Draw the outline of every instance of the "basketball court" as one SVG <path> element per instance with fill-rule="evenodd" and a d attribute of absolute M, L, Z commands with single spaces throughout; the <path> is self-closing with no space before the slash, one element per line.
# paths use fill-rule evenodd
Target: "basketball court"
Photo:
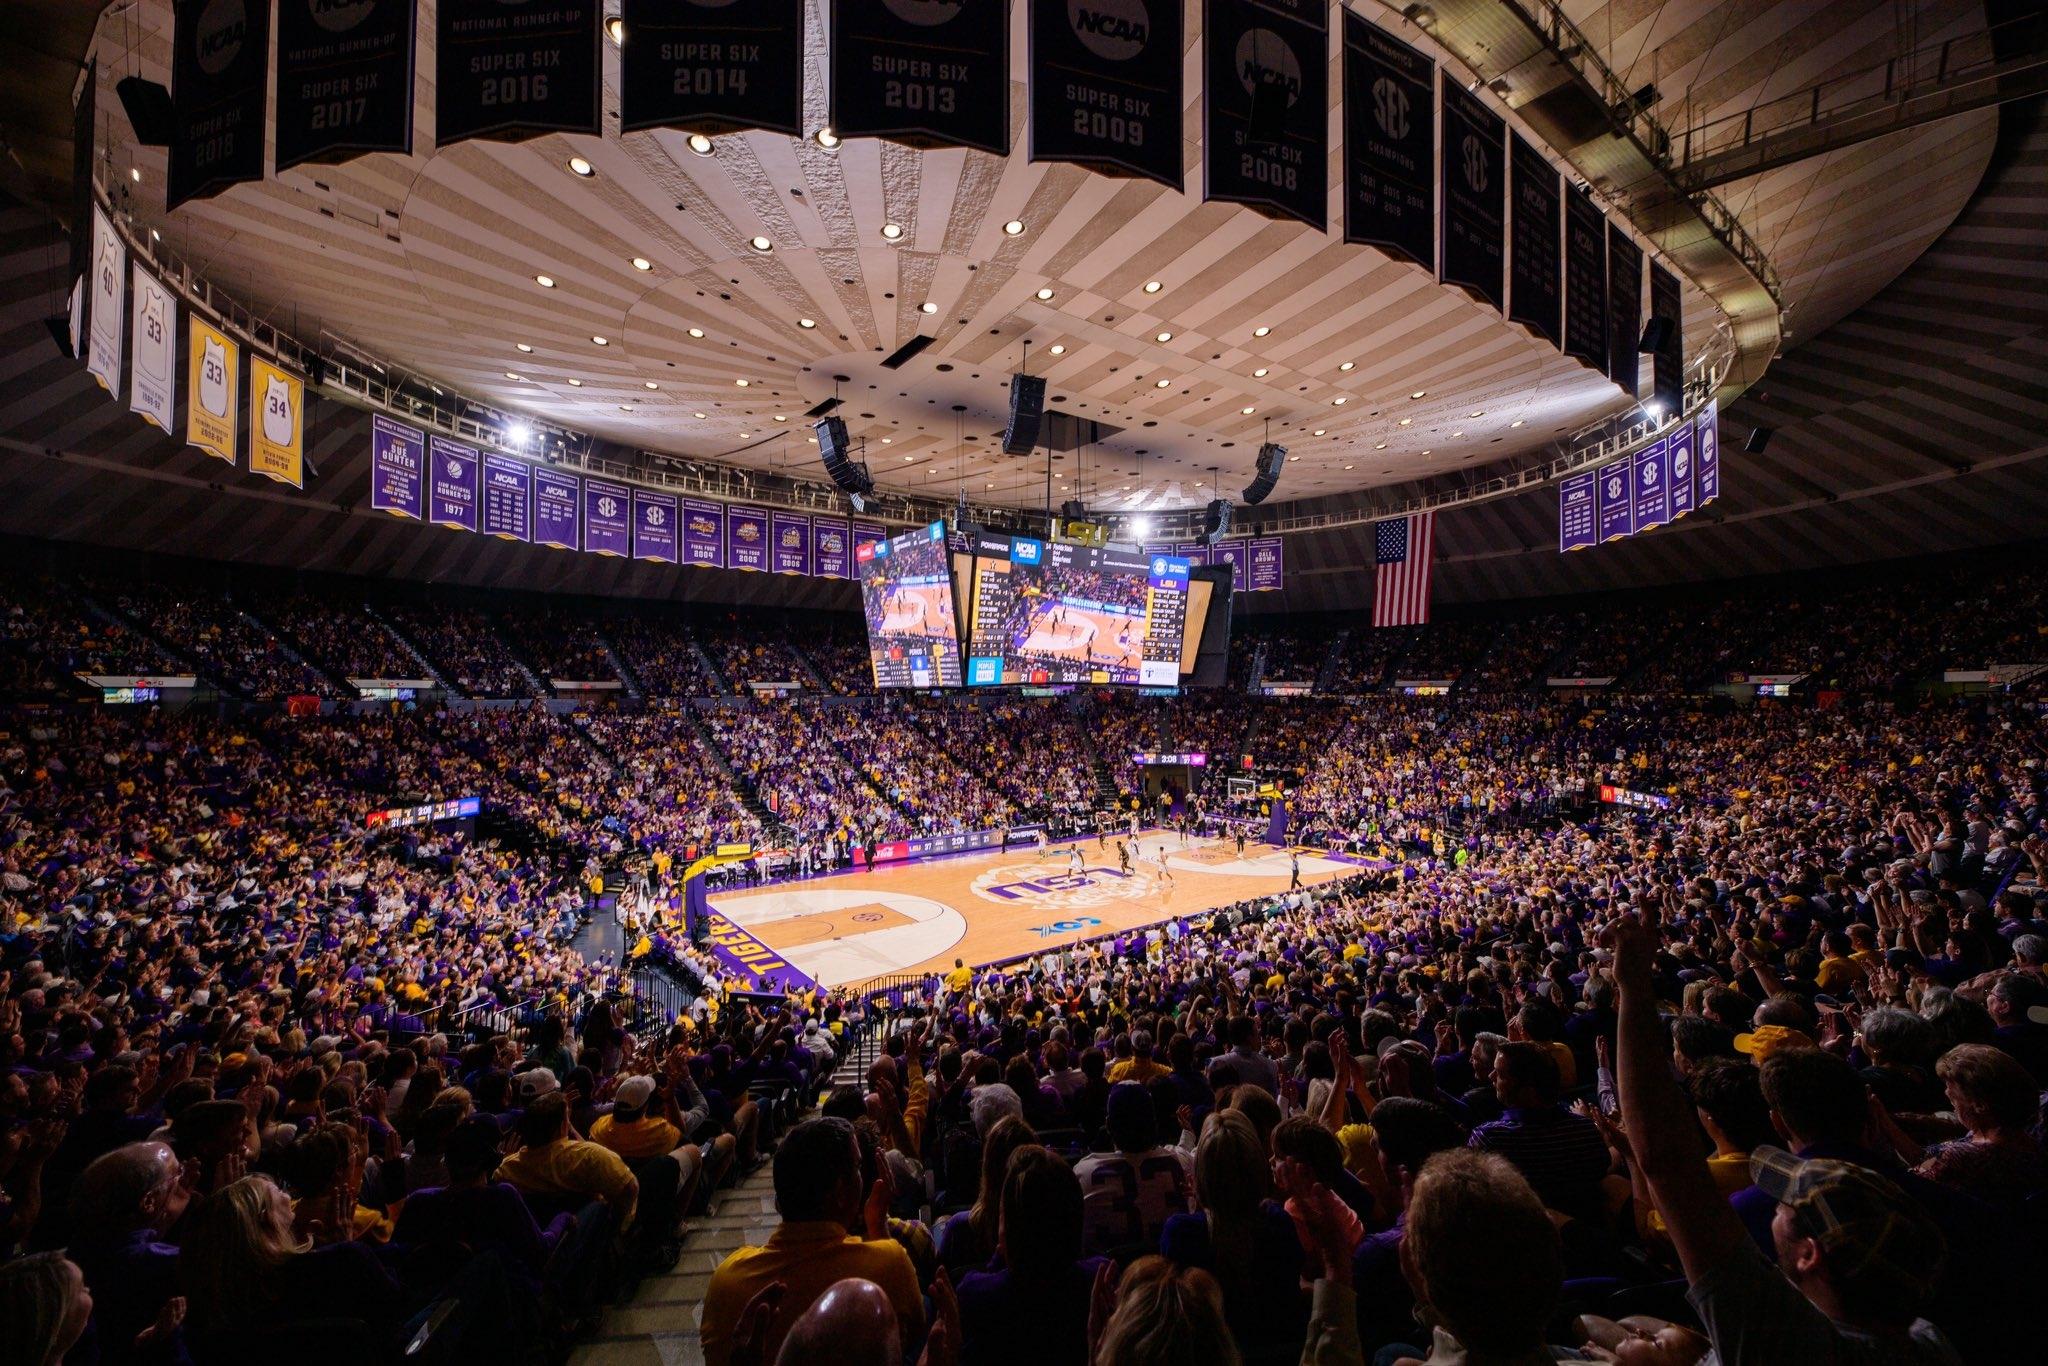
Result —
<path fill-rule="evenodd" d="M 896 587 L 885 600 L 885 615 L 876 628 L 876 634 L 886 636 L 903 635 L 919 637 L 949 636 L 953 630 L 947 584 L 933 585 L 909 585 Z"/>
<path fill-rule="evenodd" d="M 1019 653 L 1036 658 L 1067 658 L 1091 667 L 1120 671 L 1135 676 L 1140 668 L 1145 629 L 1143 618 L 1093 610 L 1057 602 L 1037 609 L 1023 637 L 1015 642 Z"/>
<path fill-rule="evenodd" d="M 1233 840 L 1192 838 L 1184 848 L 1178 834 L 1149 832 L 1137 840 L 1129 872 L 1119 867 L 1115 838 L 1099 850 L 1093 837 L 1051 846 L 1041 855 L 1035 847 L 913 863 L 710 897 L 712 912 L 823 985 L 843 985 L 892 974 L 948 968 L 956 957 L 979 964 L 1156 923 L 1288 889 L 1289 849 L 1250 843 L 1240 859 Z M 1360 870 L 1357 866 L 1302 848 L 1301 879 L 1309 887 Z M 1070 872 L 1070 849 L 1083 853 L 1083 870 Z"/>

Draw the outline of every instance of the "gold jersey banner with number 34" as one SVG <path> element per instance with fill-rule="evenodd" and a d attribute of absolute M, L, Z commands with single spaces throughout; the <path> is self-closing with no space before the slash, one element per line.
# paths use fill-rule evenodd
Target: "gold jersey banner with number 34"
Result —
<path fill-rule="evenodd" d="M 234 465 L 237 459 L 237 391 L 239 376 L 239 344 L 194 315 L 188 329 L 189 354 L 187 408 L 187 442 L 212 456 Z"/>
<path fill-rule="evenodd" d="M 250 471 L 301 489 L 303 485 L 302 414 L 304 393 L 302 381 L 260 357 L 252 356 L 250 366 L 251 431 L 250 436 Z"/>

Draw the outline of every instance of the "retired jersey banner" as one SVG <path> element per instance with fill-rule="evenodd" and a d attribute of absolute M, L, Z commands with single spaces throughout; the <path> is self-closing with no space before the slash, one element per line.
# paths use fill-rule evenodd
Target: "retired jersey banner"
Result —
<path fill-rule="evenodd" d="M 1697 505 L 1695 481 L 1695 438 L 1692 423 L 1682 421 L 1667 437 L 1668 492 L 1670 520 L 1675 521 L 1695 510 Z"/>
<path fill-rule="evenodd" d="M 769 517 L 764 510 L 728 506 L 726 510 L 726 528 L 727 534 L 726 567 L 738 570 L 766 571 L 769 563 Z"/>
<path fill-rule="evenodd" d="M 168 433 L 172 427 L 176 398 L 177 298 L 136 261 L 132 270 L 131 297 L 131 410 Z"/>
<path fill-rule="evenodd" d="M 1393 38 L 1348 9 L 1343 14 L 1345 242 L 1374 246 L 1394 257 L 1408 259 L 1433 272 L 1436 266 L 1435 65 L 1431 57 Z"/>
<path fill-rule="evenodd" d="M 636 488 L 633 492 L 633 558 L 672 564 L 678 563 L 677 524 L 677 498 L 673 494 Z"/>
<path fill-rule="evenodd" d="M 535 544 L 574 551 L 581 549 L 580 524 L 580 482 L 577 476 L 545 466 L 534 469 L 534 503 L 533 540 Z"/>
<path fill-rule="evenodd" d="M 1440 279 L 1465 289 L 1497 310 L 1505 311 L 1505 241 L 1506 229 L 1505 120 L 1451 79 L 1440 81 L 1442 138 L 1440 169 L 1442 192 Z"/>
<path fill-rule="evenodd" d="M 237 460 L 239 377 L 239 347 L 231 337 L 194 316 L 187 329 L 188 347 L 187 443 L 233 465 Z"/>
<path fill-rule="evenodd" d="M 1649 265 L 1650 316 L 1666 323 L 1661 339 L 1652 354 L 1652 396 L 1660 417 L 1677 415 L 1683 408 L 1683 377 L 1684 349 L 1681 284 L 1677 276 L 1653 260 Z"/>
<path fill-rule="evenodd" d="M 1183 189 L 1183 6 L 1177 0 L 1029 0 L 1027 92 L 1030 161 L 1068 161 L 1106 172 L 1147 178 L 1179 190 Z"/>
<path fill-rule="evenodd" d="M 534 467 L 525 461 L 493 452 L 483 454 L 480 475 L 480 529 L 483 534 L 522 542 L 531 540 L 531 519 Z"/>
<path fill-rule="evenodd" d="M 1641 533 L 1665 524 L 1670 520 L 1669 477 L 1667 461 L 1667 442 L 1660 439 L 1636 451 L 1631 458 L 1634 474 L 1634 531 Z"/>
<path fill-rule="evenodd" d="M 1597 472 L 1588 471 L 1562 480 L 1559 485 L 1559 548 L 1562 553 L 1594 546 L 1598 540 L 1596 510 Z"/>
<path fill-rule="evenodd" d="M 1323 230 L 1327 217 L 1328 133 L 1328 7 L 1324 0 L 1204 0 L 1203 118 L 1204 200 L 1244 204 L 1272 217 L 1296 219 Z"/>
<path fill-rule="evenodd" d="M 923 147 L 965 146 L 1004 156 L 1010 151 L 1009 125 L 1008 0 L 831 0 L 829 83 L 831 124 L 840 137 L 884 137 Z"/>
<path fill-rule="evenodd" d="M 813 515 L 811 520 L 812 534 L 812 572 L 818 576 L 830 578 L 850 578 L 851 547 L 849 526 L 846 519 Z"/>
<path fill-rule="evenodd" d="M 1236 592 L 1245 591 L 1248 556 L 1249 552 L 1246 542 L 1242 540 L 1226 540 L 1216 544 L 1214 563 L 1228 566 L 1231 570 L 1232 589 Z"/>
<path fill-rule="evenodd" d="M 92 215 L 92 257 L 87 335 L 87 371 L 112 395 L 119 396 L 121 385 L 123 327 L 127 319 L 125 298 L 127 267 L 125 246 L 104 212 L 95 205 Z"/>
<path fill-rule="evenodd" d="M 278 171 L 306 162 L 332 162 L 371 152 L 412 152 L 417 0 L 279 0 L 275 106 L 275 164 Z"/>
<path fill-rule="evenodd" d="M 1568 184 L 1564 190 L 1565 260 L 1565 301 L 1563 349 L 1566 355 L 1604 373 L 1607 365 L 1607 295 L 1606 224 L 1589 191 Z"/>
<path fill-rule="evenodd" d="M 1624 230 L 1610 223 L 1608 227 L 1608 298 L 1609 318 L 1607 375 L 1632 398 L 1639 394 L 1643 251 Z"/>
<path fill-rule="evenodd" d="M 1635 529 L 1633 506 L 1633 482 L 1630 459 L 1624 458 L 1600 467 L 1598 474 L 1598 531 L 1600 542 L 1606 542 L 1631 535 Z"/>
<path fill-rule="evenodd" d="M 1719 498 L 1721 474 L 1717 401 L 1710 401 L 1696 418 L 1694 427 L 1695 441 L 1696 491 L 1695 507 L 1703 507 Z"/>
<path fill-rule="evenodd" d="M 584 550 L 606 556 L 631 557 L 631 492 L 630 487 L 587 477 L 583 482 Z"/>
<path fill-rule="evenodd" d="M 297 488 L 304 487 L 303 422 L 304 389 L 302 380 L 262 357 L 251 356 L 249 375 L 251 425 L 250 434 L 250 471 Z"/>
<path fill-rule="evenodd" d="M 724 567 L 724 505 L 715 502 L 685 498 L 681 506 L 683 532 L 682 559 L 683 564 L 707 567 Z"/>
<path fill-rule="evenodd" d="M 429 521 L 435 524 L 473 532 L 478 529 L 478 491 L 479 453 L 472 447 L 436 435 L 430 438 Z"/>
<path fill-rule="evenodd" d="M 1510 132 L 1510 168 L 1513 190 L 1511 227 L 1509 321 L 1525 326 L 1555 346 L 1562 346 L 1561 176 L 1529 140 Z"/>
<path fill-rule="evenodd" d="M 1252 539 L 1249 543 L 1249 557 L 1247 569 L 1247 588 L 1252 592 L 1278 590 L 1283 587 L 1284 573 L 1284 542 L 1280 537 Z"/>
<path fill-rule="evenodd" d="M 794 135 L 802 134 L 802 74 L 805 63 L 802 0 L 623 0 L 622 16 L 620 115 L 622 132 L 672 126 L 712 134 L 758 128 Z"/>
<path fill-rule="evenodd" d="M 772 550 L 771 567 L 774 572 L 804 575 L 811 574 L 810 520 L 807 514 L 792 512 L 776 511 L 772 513 Z"/>
<path fill-rule="evenodd" d="M 436 35 L 436 142 L 439 147 L 474 137 L 517 140 L 548 132 L 600 133 L 601 5 L 598 0 L 512 0 L 438 0 Z"/>
<path fill-rule="evenodd" d="M 174 210 L 189 200 L 212 196 L 237 183 L 261 180 L 264 170 L 270 41 L 268 0 L 175 0 L 173 7 L 172 85 L 173 127 L 168 156 L 167 210 Z"/>
<path fill-rule="evenodd" d="M 371 505 L 374 509 L 417 520 L 423 516 L 423 475 L 426 443 L 424 433 L 381 414 L 374 414 L 372 428 Z"/>

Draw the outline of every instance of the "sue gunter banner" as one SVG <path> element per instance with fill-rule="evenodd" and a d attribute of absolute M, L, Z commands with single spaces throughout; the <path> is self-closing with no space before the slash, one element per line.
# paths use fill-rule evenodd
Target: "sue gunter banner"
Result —
<path fill-rule="evenodd" d="M 188 325 L 187 443 L 232 465 L 237 462 L 239 358 L 238 344 L 224 333 L 194 316 Z"/>
<path fill-rule="evenodd" d="M 252 355 L 250 366 L 250 472 L 302 489 L 304 481 L 303 432 L 304 382 L 266 359 Z"/>
<path fill-rule="evenodd" d="M 125 318 L 126 248 L 103 211 L 95 205 L 92 215 L 92 260 L 90 276 L 90 299 L 87 329 L 87 369 L 108 393 L 118 396 L 121 385 L 122 340 Z"/>
<path fill-rule="evenodd" d="M 177 300 L 173 294 L 136 262 L 132 271 L 131 292 L 132 302 L 131 410 L 166 432 L 171 431 L 176 401 Z"/>
<path fill-rule="evenodd" d="M 423 474 L 425 466 L 425 433 L 377 413 L 373 417 L 372 432 L 371 504 L 373 509 L 416 520 L 423 516 Z"/>

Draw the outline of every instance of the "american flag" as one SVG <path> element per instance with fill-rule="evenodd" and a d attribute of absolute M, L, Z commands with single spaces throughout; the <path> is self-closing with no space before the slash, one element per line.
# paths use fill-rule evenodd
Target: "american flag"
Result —
<path fill-rule="evenodd" d="M 1426 512 L 1374 523 L 1375 587 L 1373 622 L 1374 627 L 1421 625 L 1429 621 L 1434 512 Z"/>

